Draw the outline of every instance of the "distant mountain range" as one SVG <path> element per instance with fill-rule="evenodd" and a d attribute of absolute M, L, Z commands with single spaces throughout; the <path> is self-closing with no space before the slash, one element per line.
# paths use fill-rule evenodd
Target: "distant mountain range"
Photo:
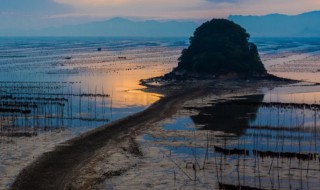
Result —
<path fill-rule="evenodd" d="M 194 22 L 180 21 L 157 21 L 153 20 L 141 21 L 134 21 L 122 18 L 114 18 L 109 20 L 89 23 L 77 25 L 73 25 L 58 27 L 54 27 L 42 29 L 34 30 L 0 30 L 0 36 L 100 36 L 123 37 L 188 37 L 192 35 L 195 29 L 199 25 Z"/>
<path fill-rule="evenodd" d="M 117 17 L 104 21 L 92 22 L 84 24 L 71 25 L 30 30 L 7 29 L 0 29 L 0 36 L 98 36 L 121 37 L 190 37 L 199 25 L 199 23 L 188 21 L 159 21 L 155 20 L 137 21 Z M 232 15 L 227 18 L 239 24 L 243 27 L 250 33 L 252 37 L 320 37 L 320 11 L 314 11 L 296 15 L 271 14 L 263 16 L 252 16 Z"/>
<path fill-rule="evenodd" d="M 320 37 L 320 11 L 312 11 L 314 12 L 309 12 L 297 15 L 293 15 L 273 14 L 262 16 L 251 16 L 231 15 L 228 19 L 233 21 L 237 23 L 243 27 L 254 37 Z"/>

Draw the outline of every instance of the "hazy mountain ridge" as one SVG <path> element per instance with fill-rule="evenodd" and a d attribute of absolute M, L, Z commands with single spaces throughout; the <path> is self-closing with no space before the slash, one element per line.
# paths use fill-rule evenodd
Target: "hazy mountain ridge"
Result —
<path fill-rule="evenodd" d="M 239 24 L 245 28 L 252 36 L 257 37 L 320 37 L 320 11 L 312 11 L 314 12 L 309 12 L 296 15 L 272 14 L 261 16 L 254 16 L 250 15 L 248 16 L 234 15 L 230 15 L 228 19 L 233 21 Z"/>
<path fill-rule="evenodd" d="M 4 28 L 0 30 L 0 36 L 98 36 L 121 37 L 190 37 L 195 29 L 200 24 L 192 21 L 162 21 L 154 20 L 136 21 L 118 17 L 103 21 L 90 22 L 83 24 L 78 24 L 55 27 L 49 27 L 41 29 L 26 30 L 12 29 L 6 29 Z M 239 15 L 231 15 L 227 18 L 233 21 L 245 28 L 252 37 L 320 37 L 320 11 L 314 11 L 295 15 L 273 14 L 258 16 L 251 15 L 247 16 Z"/>
<path fill-rule="evenodd" d="M 0 31 L 0 36 L 101 36 L 124 37 L 122 36 L 131 37 L 189 37 L 197 26 L 197 24 L 193 22 L 183 21 L 158 21 L 154 20 L 138 21 L 134 21 L 122 18 L 114 18 L 104 21 L 90 22 L 90 23 L 75 25 L 71 25 L 59 27 L 52 27 L 43 29 L 35 30 L 26 30 L 22 31 L 14 30 L 16 31 L 4 30 Z"/>

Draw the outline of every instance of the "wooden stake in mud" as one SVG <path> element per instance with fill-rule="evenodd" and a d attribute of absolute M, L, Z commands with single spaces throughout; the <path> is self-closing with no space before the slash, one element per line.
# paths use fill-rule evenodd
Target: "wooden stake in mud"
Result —
<path fill-rule="evenodd" d="M 209 131 L 207 130 L 206 132 L 207 140 L 205 157 L 203 163 L 202 169 L 204 170 L 206 162 L 207 158 L 208 160 L 209 146 Z"/>
<path fill-rule="evenodd" d="M 218 168 L 217 157 L 217 152 L 213 150 L 214 152 L 214 156 L 215 162 L 214 160 L 216 172 L 214 173 L 216 173 L 216 177 L 219 184 L 220 184 L 219 172 Z M 215 141 L 214 135 L 213 133 L 212 138 L 210 138 L 210 140 L 212 143 L 210 144 L 214 145 Z M 214 147 L 213 145 L 212 147 Z"/>
<path fill-rule="evenodd" d="M 81 93 L 81 85 L 79 88 L 79 113 L 81 116 L 81 106 L 82 106 L 81 102 L 82 98 Z"/>
<path fill-rule="evenodd" d="M 97 86 L 95 86 L 95 119 L 97 119 Z"/>
<path fill-rule="evenodd" d="M 113 104 L 112 106 L 113 102 L 113 88 L 112 86 L 112 90 L 110 104 L 110 110 L 111 122 L 113 119 L 113 106 L 112 108 Z"/>

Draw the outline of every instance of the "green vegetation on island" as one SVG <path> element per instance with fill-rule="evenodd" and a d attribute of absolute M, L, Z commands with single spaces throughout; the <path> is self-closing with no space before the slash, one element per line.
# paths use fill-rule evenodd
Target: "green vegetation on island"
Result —
<path fill-rule="evenodd" d="M 245 76 L 262 76 L 267 74 L 266 70 L 263 65 L 260 59 L 256 45 L 248 41 L 250 36 L 245 29 L 231 21 L 224 19 L 214 19 L 204 23 L 195 30 L 193 37 L 190 38 L 190 46 L 182 51 L 182 54 L 178 60 L 179 61 L 178 66 L 173 71 L 173 73 L 202 74 L 207 74 L 219 76 L 223 75 L 234 74 Z"/>

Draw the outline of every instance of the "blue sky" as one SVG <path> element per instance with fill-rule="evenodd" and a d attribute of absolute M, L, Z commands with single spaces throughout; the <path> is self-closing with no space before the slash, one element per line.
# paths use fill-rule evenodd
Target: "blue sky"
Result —
<path fill-rule="evenodd" d="M 320 10 L 320 0 L 0 0 L 0 29 L 7 28 L 35 28 L 60 25 L 82 23 L 95 20 L 102 20 L 114 17 L 123 17 L 139 19 L 151 19 L 168 20 L 172 19 L 195 20 L 207 20 L 215 17 L 224 18 L 231 14 L 251 15 L 260 15 L 272 13 L 295 14 L 315 10 Z"/>

